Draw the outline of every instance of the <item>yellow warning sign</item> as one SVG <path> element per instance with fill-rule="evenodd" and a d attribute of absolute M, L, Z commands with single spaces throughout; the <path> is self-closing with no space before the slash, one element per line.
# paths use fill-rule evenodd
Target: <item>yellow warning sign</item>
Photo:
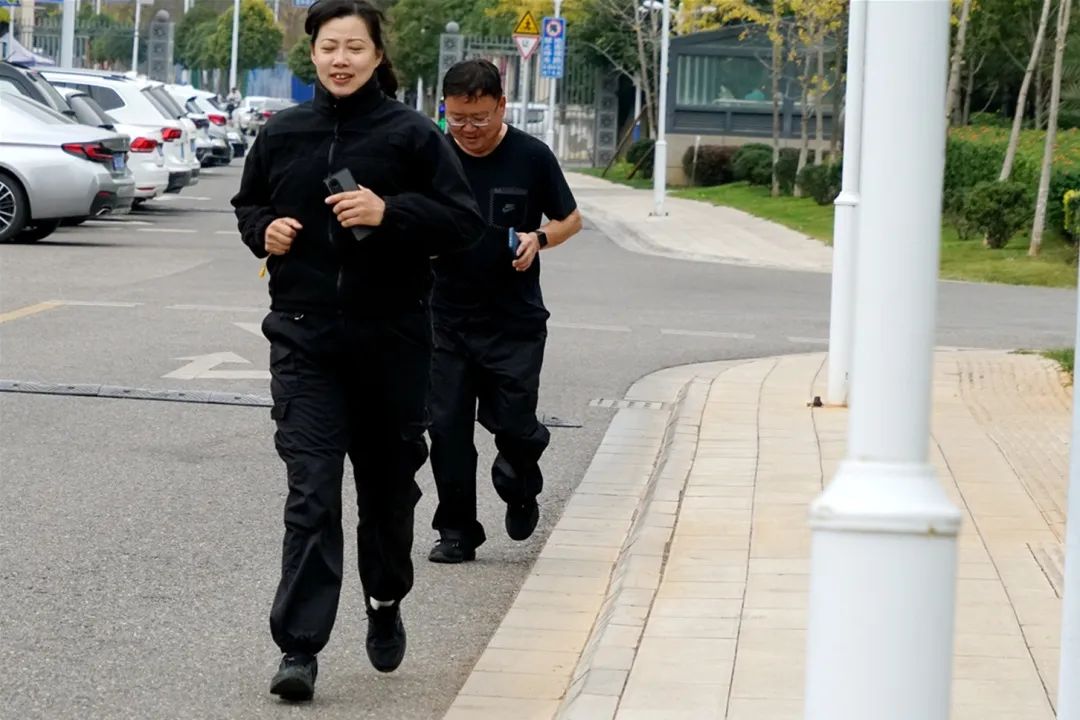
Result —
<path fill-rule="evenodd" d="M 539 36 L 540 30 L 538 23 L 532 14 L 527 11 L 518 22 L 514 29 L 512 34 L 517 35 L 524 35 Z"/>

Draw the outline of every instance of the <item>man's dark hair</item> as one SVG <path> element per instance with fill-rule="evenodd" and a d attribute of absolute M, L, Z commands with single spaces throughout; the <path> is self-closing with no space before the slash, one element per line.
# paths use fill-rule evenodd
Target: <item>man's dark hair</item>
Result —
<path fill-rule="evenodd" d="M 488 96 L 498 100 L 503 97 L 503 91 L 500 73 L 495 65 L 488 60 L 480 59 L 467 59 L 452 66 L 447 72 L 443 81 L 443 97 L 466 97 L 477 99 L 484 96 Z"/>
<path fill-rule="evenodd" d="M 344 17 L 359 17 L 366 25 L 376 47 L 383 55 L 382 63 L 376 68 L 375 75 L 381 88 L 387 95 L 394 95 L 399 87 L 391 61 L 387 52 L 383 36 L 383 27 L 384 17 L 380 10 L 366 0 L 318 0 L 309 8 L 305 21 L 304 30 L 310 37 L 310 41 L 313 47 L 319 31 L 323 25 L 332 20 Z"/>

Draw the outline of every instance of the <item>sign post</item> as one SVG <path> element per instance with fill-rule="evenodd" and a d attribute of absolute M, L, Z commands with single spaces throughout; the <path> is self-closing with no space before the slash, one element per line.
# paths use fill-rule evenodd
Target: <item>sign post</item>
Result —
<path fill-rule="evenodd" d="M 545 17 L 542 22 L 543 33 L 541 43 L 540 75 L 550 79 L 550 89 L 545 136 L 545 143 L 555 152 L 555 122 L 557 81 L 565 75 L 565 50 L 566 24 L 565 19 L 558 17 L 561 4 L 560 0 L 556 0 L 556 17 Z"/>
<path fill-rule="evenodd" d="M 515 27 L 512 35 L 522 60 L 522 110 L 520 123 L 523 130 L 528 133 L 528 127 L 531 69 L 530 58 L 540 45 L 540 27 L 531 12 L 526 12 L 519 21 Z"/>

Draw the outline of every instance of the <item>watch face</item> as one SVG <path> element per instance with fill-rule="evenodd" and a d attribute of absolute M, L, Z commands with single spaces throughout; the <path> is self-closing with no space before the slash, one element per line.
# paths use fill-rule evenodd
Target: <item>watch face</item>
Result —
<path fill-rule="evenodd" d="M 546 233 L 538 230 L 536 232 L 539 242 L 541 248 L 548 246 L 548 239 Z"/>

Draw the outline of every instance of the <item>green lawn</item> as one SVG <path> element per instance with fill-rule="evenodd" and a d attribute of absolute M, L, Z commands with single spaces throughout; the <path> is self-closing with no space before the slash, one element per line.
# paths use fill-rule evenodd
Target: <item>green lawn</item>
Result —
<path fill-rule="evenodd" d="M 1072 376 L 1074 368 L 1074 348 L 1062 348 L 1058 349 L 1047 350 L 1040 353 L 1042 355 L 1052 360 L 1057 361 L 1065 372 Z"/>
<path fill-rule="evenodd" d="M 1077 281 L 1076 250 L 1065 244 L 1061 237 L 1050 231 L 1045 235 L 1040 257 L 1027 258 L 1027 232 L 1019 233 L 1004 249 L 992 250 L 985 248 L 979 240 L 960 241 L 953 226 L 946 224 L 942 229 L 941 277 L 958 280 L 1058 287 L 1074 287 Z M 732 207 L 756 216 L 779 223 L 829 244 L 832 239 L 834 210 L 832 206 L 820 206 L 810 199 L 789 197 L 772 198 L 768 189 L 740 182 L 716 187 L 672 189 L 671 195 Z M 625 181 L 630 165 L 621 163 L 613 166 L 606 179 L 638 187 L 651 187 L 651 179 Z M 602 169 L 590 169 L 587 173 L 599 177 Z"/>

